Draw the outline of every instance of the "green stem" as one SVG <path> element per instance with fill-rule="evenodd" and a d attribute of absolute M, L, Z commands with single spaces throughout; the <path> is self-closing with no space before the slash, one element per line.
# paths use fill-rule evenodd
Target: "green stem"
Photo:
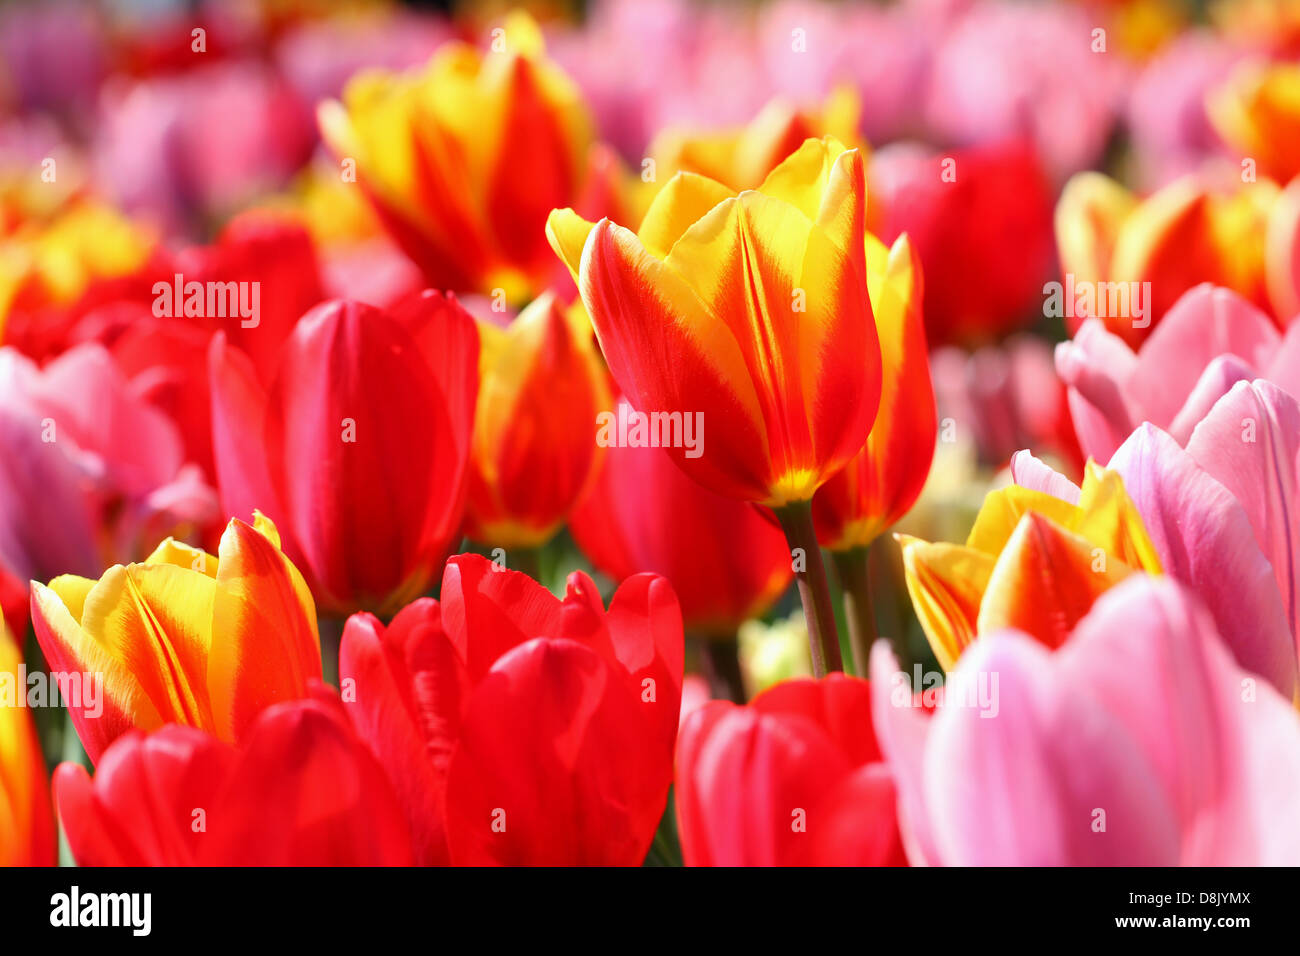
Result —
<path fill-rule="evenodd" d="M 869 569 L 869 548 L 865 546 L 832 553 L 832 558 L 842 591 L 855 675 L 866 678 L 868 674 L 870 648 L 878 636 L 872 602 Z"/>
<path fill-rule="evenodd" d="M 795 502 L 773 509 L 781 525 L 792 553 L 800 549 L 804 558 L 802 571 L 796 569 L 795 576 L 807 623 L 814 676 L 820 678 L 830 671 L 841 671 L 842 667 L 838 636 L 825 568 L 814 528 L 810 502 Z"/>

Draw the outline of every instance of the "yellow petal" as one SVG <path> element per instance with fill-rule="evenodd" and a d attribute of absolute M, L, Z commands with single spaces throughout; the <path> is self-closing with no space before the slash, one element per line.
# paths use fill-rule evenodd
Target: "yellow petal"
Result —
<path fill-rule="evenodd" d="M 1109 557 L 1125 564 L 1130 568 L 1154 574 L 1162 573 L 1161 563 L 1138 510 L 1126 491 L 1119 473 L 1101 468 L 1089 460 L 1081 490 L 1078 513 L 1072 529 L 1092 543 L 1103 548 Z"/>
<path fill-rule="evenodd" d="M 898 539 L 902 548 L 906 582 L 914 607 L 937 660 L 946 671 L 951 669 L 964 649 L 975 639 L 981 600 L 994 567 L 994 558 L 974 549 L 946 543 L 931 543 L 900 535 Z"/>
<path fill-rule="evenodd" d="M 135 676 L 163 719 L 209 729 L 212 725 L 206 680 L 216 582 L 207 575 L 169 564 L 111 567 L 86 597 L 81 628 Z"/>
<path fill-rule="evenodd" d="M 142 564 L 167 564 L 190 569 L 203 573 L 210 577 L 215 577 L 217 569 L 217 558 L 200 549 L 167 537 Z"/>
<path fill-rule="evenodd" d="M 696 222 L 701 219 L 720 203 L 736 194 L 729 188 L 707 177 L 691 173 L 677 173 L 654 198 L 643 219 L 637 233 L 647 251 L 658 258 L 665 259 L 679 238 Z"/>
<path fill-rule="evenodd" d="M 1024 515 L 1034 511 L 1048 517 L 1063 527 L 1070 527 L 1075 520 L 1078 508 L 1049 494 L 1015 485 L 1010 485 L 987 494 L 966 542 L 966 546 L 996 557 L 1004 548 Z"/>
<path fill-rule="evenodd" d="M 546 225 L 546 234 L 552 248 L 568 268 L 575 281 L 578 280 L 583 251 L 588 237 L 596 224 L 585 220 L 570 208 L 553 210 L 548 217 Z"/>

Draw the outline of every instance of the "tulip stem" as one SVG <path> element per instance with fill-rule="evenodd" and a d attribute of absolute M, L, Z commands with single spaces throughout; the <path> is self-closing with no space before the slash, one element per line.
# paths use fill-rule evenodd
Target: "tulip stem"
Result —
<path fill-rule="evenodd" d="M 774 509 L 791 551 L 796 581 L 804 611 L 809 637 L 813 674 L 820 679 L 829 672 L 843 670 L 837 630 L 826 572 L 814 527 L 810 502 L 794 502 Z"/>
<path fill-rule="evenodd" d="M 863 546 L 835 552 L 831 554 L 843 595 L 844 606 L 855 675 L 865 678 L 868 672 L 870 648 L 878 636 L 872 602 L 869 569 L 869 547 Z"/>

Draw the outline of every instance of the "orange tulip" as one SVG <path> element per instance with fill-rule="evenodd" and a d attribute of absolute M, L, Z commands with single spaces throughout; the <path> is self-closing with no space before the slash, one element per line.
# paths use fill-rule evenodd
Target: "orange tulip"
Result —
<path fill-rule="evenodd" d="M 1070 179 L 1062 192 L 1055 214 L 1056 235 L 1066 289 L 1087 289 L 1095 300 L 1090 308 L 1076 295 L 1064 314 L 1073 331 L 1091 314 L 1103 321 L 1109 330 L 1136 347 L 1149 334 L 1167 310 L 1184 292 L 1204 281 L 1227 287 L 1267 309 L 1265 269 L 1265 237 L 1269 215 L 1279 192 L 1270 180 L 1214 189 L 1191 176 L 1175 181 L 1141 202 L 1119 184 L 1098 172 L 1083 172 Z M 1142 294 L 1140 286 L 1129 288 L 1127 304 L 1117 310 L 1109 300 L 1112 292 L 1120 292 L 1119 283 L 1151 283 L 1142 309 L 1134 309 L 1132 296 Z"/>
<path fill-rule="evenodd" d="M 600 450 L 595 440 L 597 415 L 611 404 L 606 374 L 592 342 L 588 320 L 580 307 L 566 312 L 549 293 L 535 300 L 505 329 L 480 321 L 480 385 L 471 451 L 467 535 L 481 542 L 508 548 L 533 548 L 545 543 L 560 526 L 589 483 Z"/>
<path fill-rule="evenodd" d="M 56 858 L 56 843 L 48 779 L 34 724 L 26 707 L 28 687 L 22 676 L 21 656 L 9 633 L 0 624 L 0 867 L 17 866 L 53 866 Z"/>
<path fill-rule="evenodd" d="M 1100 594 L 1134 572 L 1162 573 L 1161 563 L 1141 518 L 1118 474 L 1089 463 L 1077 505 L 1038 491 L 1014 485 L 989 493 L 965 545 L 927 542 L 900 535 L 908 590 L 917 614 L 939 663 L 948 671 L 977 636 L 1007 627 L 1020 629 L 1052 648 L 1059 647 Z"/>
<path fill-rule="evenodd" d="M 807 141 L 769 175 L 760 188 L 737 194 L 711 179 L 688 173 L 677 174 L 655 198 L 637 234 L 604 219 L 594 225 L 568 209 L 553 212 L 546 226 L 552 245 L 573 272 L 611 372 L 632 405 L 641 413 L 700 414 L 708 429 L 701 449 L 672 448 L 672 456 L 691 477 L 717 493 L 776 507 L 810 500 L 815 490 L 862 449 L 874 419 L 880 395 L 880 350 L 867 291 L 864 246 L 865 181 L 861 154 L 829 138 Z"/>
<path fill-rule="evenodd" d="M 356 178 L 397 243 L 423 271 L 430 286 L 451 290 L 490 293 L 499 287 L 512 302 L 547 284 L 553 265 L 542 230 L 550 208 L 573 204 L 579 194 L 591 138 L 590 122 L 574 83 L 545 57 L 540 29 L 524 14 L 511 16 L 488 52 L 457 42 L 442 45 L 424 70 L 398 74 L 378 70 L 362 72 L 347 85 L 342 102 L 328 101 L 317 110 L 322 136 L 341 162 L 354 161 Z"/>
<path fill-rule="evenodd" d="M 144 563 L 113 566 L 97 581 L 68 574 L 56 578 L 47 586 L 32 581 L 31 610 L 37 639 L 54 672 L 99 674 L 103 681 L 102 714 L 69 703 L 72 719 L 90 758 L 95 761 L 115 738 L 135 727 L 149 732 L 171 722 L 192 725 L 233 743 L 260 712 L 271 704 L 308 696 L 307 680 L 321 678 L 321 661 L 314 604 L 302 576 L 280 550 L 278 532 L 269 520 L 258 514 L 253 528 L 235 518 L 226 528 L 216 557 L 167 538 Z"/>
<path fill-rule="evenodd" d="M 833 552 L 865 547 L 909 511 L 924 486 L 934 453 L 937 426 L 935 398 L 930 373 L 922 310 L 923 283 L 920 262 L 906 235 L 899 238 L 891 249 L 869 234 L 866 247 L 870 297 L 882 353 L 882 385 L 879 413 L 863 451 L 821 487 L 813 499 L 813 513 L 820 542 Z"/>

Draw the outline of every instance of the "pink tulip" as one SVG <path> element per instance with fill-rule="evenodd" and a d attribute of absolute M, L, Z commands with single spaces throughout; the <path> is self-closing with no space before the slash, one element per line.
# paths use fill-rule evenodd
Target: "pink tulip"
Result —
<path fill-rule="evenodd" d="M 1107 461 L 1129 434 L 1145 420 L 1166 430 L 1181 444 L 1185 444 L 1195 426 L 1221 396 L 1238 381 L 1264 377 L 1300 397 L 1300 323 L 1293 324 L 1284 336 L 1268 316 L 1231 290 L 1203 284 L 1188 291 L 1172 307 L 1136 353 L 1095 318 L 1085 321 L 1073 339 L 1057 346 L 1056 371 L 1068 387 L 1071 413 L 1083 452 L 1099 461 Z"/>
<path fill-rule="evenodd" d="M 185 463 L 182 440 L 173 422 L 136 395 L 108 353 L 97 344 L 74 347 L 42 369 L 11 348 L 0 349 L 0 567 L 22 579 L 47 579 L 62 572 L 97 575 L 106 565 L 146 555 L 167 533 L 185 534 L 213 519 L 216 511 L 216 494 L 204 484 L 196 467 Z"/>
<path fill-rule="evenodd" d="M 1173 583 L 1138 575 L 1103 595 L 1061 648 L 1054 652 L 1014 629 L 980 637 L 965 653 L 944 686 L 946 702 L 929 712 L 917 706 L 886 645 L 879 643 L 873 655 L 874 723 L 900 793 L 900 817 L 912 862 L 942 865 L 1268 865 L 1300 863 L 1300 723 L 1286 698 L 1242 670 L 1222 646 L 1211 619 L 1190 593 Z"/>
<path fill-rule="evenodd" d="M 1300 402 L 1267 380 L 1237 381 L 1192 428 L 1185 449 L 1175 437 L 1148 422 L 1138 427 L 1119 447 L 1107 465 L 1119 473 L 1144 522 L 1165 572 L 1194 590 L 1215 619 L 1219 632 L 1241 665 L 1263 676 L 1288 697 L 1295 691 L 1300 611 L 1297 605 L 1297 567 L 1300 563 L 1300 503 L 1295 495 L 1300 474 Z M 1011 471 L 1017 483 L 1069 500 L 1077 499 L 1078 489 L 1025 451 L 1014 457 Z"/>

